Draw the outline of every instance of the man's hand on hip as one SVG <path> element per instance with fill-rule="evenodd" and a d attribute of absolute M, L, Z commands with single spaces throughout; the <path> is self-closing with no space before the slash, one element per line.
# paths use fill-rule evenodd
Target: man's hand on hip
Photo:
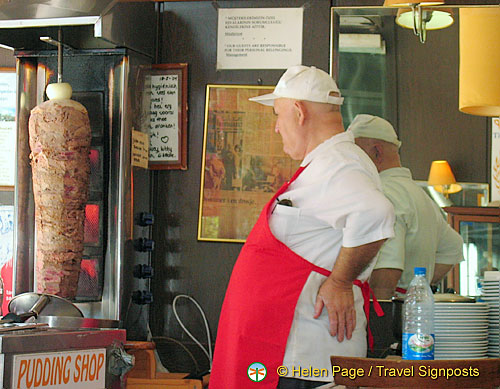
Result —
<path fill-rule="evenodd" d="M 344 338 L 351 339 L 352 333 L 356 325 L 356 312 L 354 306 L 353 283 L 348 284 L 337 281 L 329 277 L 323 283 L 319 289 L 316 300 L 314 314 L 315 320 L 319 317 L 324 307 L 326 307 L 329 319 L 329 331 L 332 336 L 337 336 L 338 341 L 342 342 Z"/>
<path fill-rule="evenodd" d="M 318 318 L 325 306 L 327 310 L 329 319 L 329 331 L 332 336 L 337 336 L 338 341 L 342 342 L 345 338 L 350 339 L 355 328 L 356 324 L 356 313 L 354 303 L 353 286 L 353 282 L 363 270 L 373 259 L 382 245 L 385 239 L 354 247 L 342 247 L 337 258 L 334 266 L 332 272 L 319 288 L 315 304 L 314 318 Z"/>

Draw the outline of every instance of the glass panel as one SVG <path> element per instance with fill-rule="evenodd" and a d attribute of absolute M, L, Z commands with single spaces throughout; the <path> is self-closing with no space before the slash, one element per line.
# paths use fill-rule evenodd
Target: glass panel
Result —
<path fill-rule="evenodd" d="M 450 194 L 448 200 L 444 194 L 439 192 L 432 186 L 428 186 L 427 181 L 419 180 L 414 181 L 441 207 L 456 206 L 473 206 L 471 207 L 480 206 L 487 206 L 489 198 L 489 184 L 485 183 L 473 183 L 457 182 L 461 188 L 459 192 Z"/>
<path fill-rule="evenodd" d="M 97 204 L 91 204 L 86 204 L 85 213 L 84 236 L 84 244 L 88 245 L 88 244 L 92 245 L 97 246 L 101 245 L 100 232 L 101 219 L 100 216 L 100 206 Z"/>
<path fill-rule="evenodd" d="M 480 294 L 478 282 L 482 280 L 485 271 L 498 270 L 500 253 L 500 223 L 462 221 L 460 224 L 460 233 L 464 241 L 464 255 L 465 261 L 460 263 L 460 292 L 462 295 L 479 296 Z"/>
<path fill-rule="evenodd" d="M 100 257 L 96 258 L 92 258 L 84 256 L 81 262 L 81 268 L 79 276 L 77 293 L 79 301 L 93 301 L 101 299 L 102 289 L 102 261 Z"/>
<path fill-rule="evenodd" d="M 346 129 L 356 115 L 360 113 L 376 115 L 383 117 L 387 117 L 386 110 L 386 102 L 387 94 L 385 81 L 386 77 L 385 69 L 386 65 L 386 55 L 362 53 L 352 53 L 342 52 L 339 58 L 339 85 L 341 89 L 341 93 L 345 100 L 342 109 L 343 121 Z"/>

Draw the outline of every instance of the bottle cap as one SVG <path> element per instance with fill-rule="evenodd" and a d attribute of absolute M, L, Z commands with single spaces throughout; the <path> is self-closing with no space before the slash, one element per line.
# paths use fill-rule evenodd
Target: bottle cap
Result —
<path fill-rule="evenodd" d="M 426 275 L 426 268 L 424 267 L 415 267 L 414 270 L 414 275 Z"/>

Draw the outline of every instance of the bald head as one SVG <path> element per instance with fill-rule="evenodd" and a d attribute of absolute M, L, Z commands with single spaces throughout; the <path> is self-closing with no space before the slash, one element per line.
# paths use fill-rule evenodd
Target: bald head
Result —
<path fill-rule="evenodd" d="M 361 137 L 355 139 L 356 144 L 364 150 L 373 161 L 379 172 L 383 171 L 390 168 L 401 167 L 399 152 L 399 147 L 395 144 L 378 139 Z"/>
<path fill-rule="evenodd" d="M 300 100 L 295 100 L 296 104 L 303 112 L 307 120 L 303 123 L 308 126 L 308 131 L 316 135 L 320 141 L 320 143 L 333 135 L 344 132 L 344 129 L 342 117 L 339 105 L 327 103 L 322 103 Z"/>
<path fill-rule="evenodd" d="M 288 98 L 279 98 L 274 100 L 274 111 L 277 117 L 275 131 L 282 136 L 284 147 L 284 151 L 294 159 L 298 160 L 302 159 L 310 152 L 321 143 L 334 135 L 344 132 L 342 117 L 340 113 L 339 105 L 330 103 L 324 103 L 299 100 Z"/>
<path fill-rule="evenodd" d="M 388 121 L 380 117 L 367 114 L 358 114 L 354 119 L 348 129 L 354 136 L 356 144 L 362 148 L 370 157 L 376 166 L 379 172 L 390 168 L 401 167 L 400 159 L 398 150 L 401 144 L 393 127 Z"/>

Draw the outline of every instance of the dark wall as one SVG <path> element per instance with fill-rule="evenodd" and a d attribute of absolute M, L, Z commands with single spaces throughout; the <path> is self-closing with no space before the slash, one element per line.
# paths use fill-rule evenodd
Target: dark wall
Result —
<path fill-rule="evenodd" d="M 177 323 L 172 311 L 172 300 L 174 295 L 187 294 L 196 299 L 205 311 L 214 337 L 216 333 L 219 315 L 225 292 L 233 266 L 241 248 L 242 244 L 197 241 L 205 102 L 206 84 L 244 84 L 257 85 L 260 78 L 263 85 L 275 85 L 284 70 L 254 70 L 216 71 L 217 9 L 209 2 L 189 2 L 183 3 L 164 3 L 163 32 L 161 52 L 161 63 L 187 62 L 189 66 L 188 73 L 189 138 L 188 149 L 188 171 L 160 171 L 154 173 L 154 186 L 156 219 L 153 234 L 157 244 L 154 255 L 155 277 L 153 284 L 154 302 L 151 310 L 150 325 L 164 363 L 171 367 L 186 370 L 189 365 L 189 360 L 184 365 L 181 360 L 186 353 L 170 338 L 189 341 Z M 302 1 L 288 0 L 284 1 L 217 1 L 219 7 L 302 7 L 305 3 L 303 37 L 303 64 L 317 66 L 325 71 L 329 70 L 329 44 L 330 0 Z M 198 339 L 205 344 L 206 336 L 200 316 L 194 305 L 181 299 L 177 305 L 179 316 Z M 193 353 L 200 352 L 193 348 Z"/>
<path fill-rule="evenodd" d="M 422 180 L 427 179 L 432 160 L 448 159 L 458 182 L 489 182 L 488 171 L 489 127 L 487 118 L 461 113 L 458 109 L 459 69 L 458 12 L 455 12 L 455 23 L 447 29 L 428 31 L 426 44 L 421 44 L 412 30 L 396 27 L 397 56 L 398 114 L 397 126 L 402 143 L 401 152 L 402 163 L 412 170 L 414 178 Z"/>
<path fill-rule="evenodd" d="M 163 362 L 174 371 L 202 370 L 206 365 L 205 358 L 181 329 L 173 314 L 172 302 L 175 295 L 186 294 L 197 300 L 205 312 L 214 338 L 216 334 L 219 315 L 225 292 L 233 266 L 241 248 L 241 244 L 197 241 L 206 84 L 251 84 L 275 85 L 283 70 L 254 70 L 216 71 L 217 7 L 304 7 L 303 65 L 314 65 L 328 71 L 330 47 L 330 0 L 302 1 L 276 1 L 249 1 L 187 2 L 168 2 L 163 4 L 160 63 L 189 63 L 188 82 L 189 123 L 188 128 L 188 171 L 153 171 L 153 198 L 156 220 L 153 230 L 156 247 L 153 258 L 156 273 L 152 286 L 155 300 L 151 308 L 150 326 Z M 422 45 L 411 31 L 397 27 L 397 118 L 396 125 L 403 143 L 401 151 L 403 164 L 412 170 L 416 179 L 426 179 L 431 161 L 435 159 L 448 159 L 459 181 L 488 182 L 488 121 L 484 118 L 466 115 L 458 112 L 458 22 L 449 29 L 428 33 L 428 42 Z M 203 322 L 194 305 L 186 300 L 179 300 L 177 311 L 183 322 L 202 343 L 207 344 Z M 201 366 L 194 366 L 193 359 L 178 342 L 186 344 Z"/>

